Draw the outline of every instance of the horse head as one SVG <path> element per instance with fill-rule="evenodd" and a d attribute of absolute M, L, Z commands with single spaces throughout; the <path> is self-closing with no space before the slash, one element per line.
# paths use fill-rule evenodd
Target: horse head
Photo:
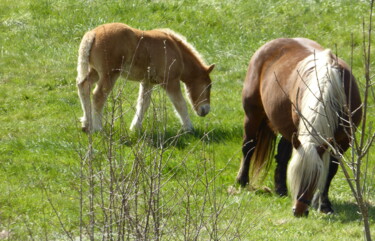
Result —
<path fill-rule="evenodd" d="M 205 116 L 209 113 L 210 109 L 210 101 L 211 83 L 211 79 L 209 75 L 214 68 L 215 66 L 214 64 L 204 69 L 206 70 L 192 81 L 187 83 L 186 82 L 187 92 L 190 100 L 194 110 L 198 116 L 204 117 Z"/>
<path fill-rule="evenodd" d="M 309 211 L 308 210 L 314 195 L 317 189 L 323 187 L 321 186 L 325 183 L 326 175 L 325 159 L 329 158 L 329 156 L 325 155 L 328 149 L 328 143 L 331 144 L 333 139 L 328 139 L 326 143 L 319 145 L 309 143 L 302 145 L 296 133 L 292 134 L 292 144 L 296 151 L 296 157 L 299 163 L 292 167 L 290 171 L 294 171 L 293 175 L 297 176 L 296 180 L 290 181 L 290 185 L 292 185 L 294 201 L 293 210 L 293 214 L 297 217 L 308 216 Z"/>

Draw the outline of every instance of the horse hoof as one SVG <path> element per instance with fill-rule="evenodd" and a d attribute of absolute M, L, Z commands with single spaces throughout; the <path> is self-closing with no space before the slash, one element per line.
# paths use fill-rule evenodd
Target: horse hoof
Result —
<path fill-rule="evenodd" d="M 246 178 L 238 176 L 236 179 L 238 184 L 240 184 L 241 187 L 245 187 L 249 182 L 249 178 L 245 177 Z"/>
<path fill-rule="evenodd" d="M 287 189 L 284 187 L 276 187 L 275 191 L 277 195 L 281 196 L 279 197 L 287 196 Z"/>
<path fill-rule="evenodd" d="M 320 212 L 324 213 L 325 214 L 331 215 L 334 214 L 334 211 L 331 206 L 327 206 L 323 205 L 320 207 Z"/>
<path fill-rule="evenodd" d="M 83 127 L 81 128 L 84 133 L 89 133 L 90 132 L 88 127 Z"/>

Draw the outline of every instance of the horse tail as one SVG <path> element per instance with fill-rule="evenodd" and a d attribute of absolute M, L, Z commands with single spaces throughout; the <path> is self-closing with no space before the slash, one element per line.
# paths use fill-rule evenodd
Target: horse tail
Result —
<path fill-rule="evenodd" d="M 271 166 L 275 147 L 276 136 L 273 130 L 269 126 L 265 119 L 260 126 L 257 135 L 257 142 L 251 162 L 252 163 L 250 171 L 250 174 L 252 182 L 262 182 L 266 176 Z"/>
<path fill-rule="evenodd" d="M 87 76 L 89 71 L 89 63 L 90 51 L 93 43 L 95 39 L 95 32 L 93 31 L 88 31 L 84 36 L 81 41 L 79 49 L 78 60 L 77 73 L 78 73 L 76 81 L 77 81 L 77 85 L 83 82 Z"/>
<path fill-rule="evenodd" d="M 304 60 L 299 67 L 299 72 L 304 79 L 305 83 L 308 87 L 304 92 L 301 100 L 300 111 L 300 118 L 298 130 L 298 141 L 300 145 L 294 149 L 291 161 L 288 167 L 288 181 L 292 196 L 296 199 L 298 195 L 303 193 L 309 189 L 323 191 L 324 186 L 328 172 L 330 157 L 329 150 L 319 155 L 317 147 L 324 145 L 329 138 L 334 138 L 334 133 L 339 124 L 338 114 L 340 116 L 345 100 L 345 95 L 341 78 L 340 70 L 336 67 L 336 60 L 330 50 L 325 50 L 311 55 Z"/>

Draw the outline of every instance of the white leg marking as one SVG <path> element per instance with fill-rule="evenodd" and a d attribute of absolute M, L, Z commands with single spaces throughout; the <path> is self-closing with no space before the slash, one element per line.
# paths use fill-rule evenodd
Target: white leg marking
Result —
<path fill-rule="evenodd" d="M 152 84 L 142 82 L 140 85 L 138 98 L 136 110 L 136 113 L 132 121 L 130 128 L 130 130 L 138 129 L 139 131 L 142 127 L 142 123 L 144 115 L 148 108 L 150 104 L 152 89 Z"/>
<path fill-rule="evenodd" d="M 167 90 L 167 93 L 172 102 L 179 117 L 183 125 L 183 128 L 188 131 L 192 131 L 193 130 L 193 126 L 189 117 L 188 112 L 187 105 L 185 100 L 182 94 L 180 89 L 179 91 L 175 92 L 168 92 Z"/>
<path fill-rule="evenodd" d="M 77 84 L 78 88 L 78 92 L 83 112 L 83 117 L 81 117 L 82 128 L 87 132 L 91 131 L 92 126 L 91 125 L 91 107 L 90 92 L 90 88 L 89 84 L 87 80 L 85 80 Z"/>

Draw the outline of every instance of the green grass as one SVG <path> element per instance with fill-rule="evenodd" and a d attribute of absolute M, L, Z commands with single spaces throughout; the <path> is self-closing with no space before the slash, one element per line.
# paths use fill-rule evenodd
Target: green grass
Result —
<path fill-rule="evenodd" d="M 205 192 L 203 183 L 193 185 L 194 177 L 201 177 L 206 164 L 216 169 L 209 169 L 210 174 L 220 173 L 211 190 L 219 200 L 226 200 L 227 205 L 218 225 L 222 231 L 234 214 L 238 214 L 236 226 L 229 232 L 243 233 L 237 237 L 246 240 L 362 240 L 362 227 L 354 199 L 340 171 L 332 186 L 331 198 L 337 211 L 337 215 L 327 216 L 312 210 L 309 219 L 295 219 L 291 214 L 291 200 L 287 198 L 278 198 L 274 194 L 242 191 L 239 195 L 228 196 L 227 188 L 234 184 L 241 157 L 242 127 L 243 113 L 241 105 L 242 84 L 250 57 L 264 43 L 277 37 L 308 37 L 333 50 L 350 64 L 352 39 L 353 34 L 353 71 L 363 89 L 364 76 L 362 53 L 362 20 L 368 16 L 368 7 L 366 3 L 346 0 L 322 1 L 277 0 L 229 1 L 210 0 L 170 1 L 122 1 L 24 0 L 16 3 L 10 0 L 0 0 L 0 217 L 0 230 L 10 230 L 12 234 L 9 239 L 24 240 L 30 235 L 35 239 L 66 239 L 58 219 L 76 236 L 79 231 L 79 213 L 80 153 L 85 153 L 88 140 L 86 135 L 80 132 L 78 118 L 82 113 L 75 85 L 77 52 L 81 37 L 88 30 L 98 25 L 109 22 L 122 22 L 139 29 L 170 28 L 182 34 L 204 57 L 208 63 L 217 63 L 212 75 L 213 83 L 211 101 L 212 111 L 205 119 L 194 116 L 191 111 L 192 121 L 198 131 L 192 135 L 183 135 L 175 142 L 171 141 L 166 147 L 164 158 L 168 161 L 162 172 L 170 178 L 163 201 L 187 184 L 192 184 L 197 195 Z M 129 127 L 134 111 L 138 89 L 137 83 L 126 83 L 123 106 L 125 111 L 124 124 L 116 127 Z M 138 140 L 135 133 L 117 137 L 124 142 L 118 146 L 120 152 L 130 164 L 134 158 L 134 150 Z M 180 127 L 170 103 L 166 101 L 168 123 L 166 127 L 167 138 L 175 136 Z M 187 211 L 183 209 L 174 213 L 167 223 L 183 229 L 183 218 Z M 98 133 L 93 136 L 97 153 L 106 153 L 102 147 L 104 134 Z M 158 152 L 160 147 L 152 143 L 143 146 L 149 153 Z M 373 205 L 370 210 L 372 230 L 374 226 L 375 210 Z M 273 188 L 271 173 L 263 184 Z M 199 197 L 192 209 L 199 209 L 202 201 Z M 102 155 L 97 155 L 96 164 L 106 161 Z M 203 233 L 200 239 L 210 239 Z M 206 132 L 210 132 L 207 138 L 202 138 Z M 51 207 L 52 202 L 58 214 Z M 149 122 L 154 118 L 150 113 Z"/>

